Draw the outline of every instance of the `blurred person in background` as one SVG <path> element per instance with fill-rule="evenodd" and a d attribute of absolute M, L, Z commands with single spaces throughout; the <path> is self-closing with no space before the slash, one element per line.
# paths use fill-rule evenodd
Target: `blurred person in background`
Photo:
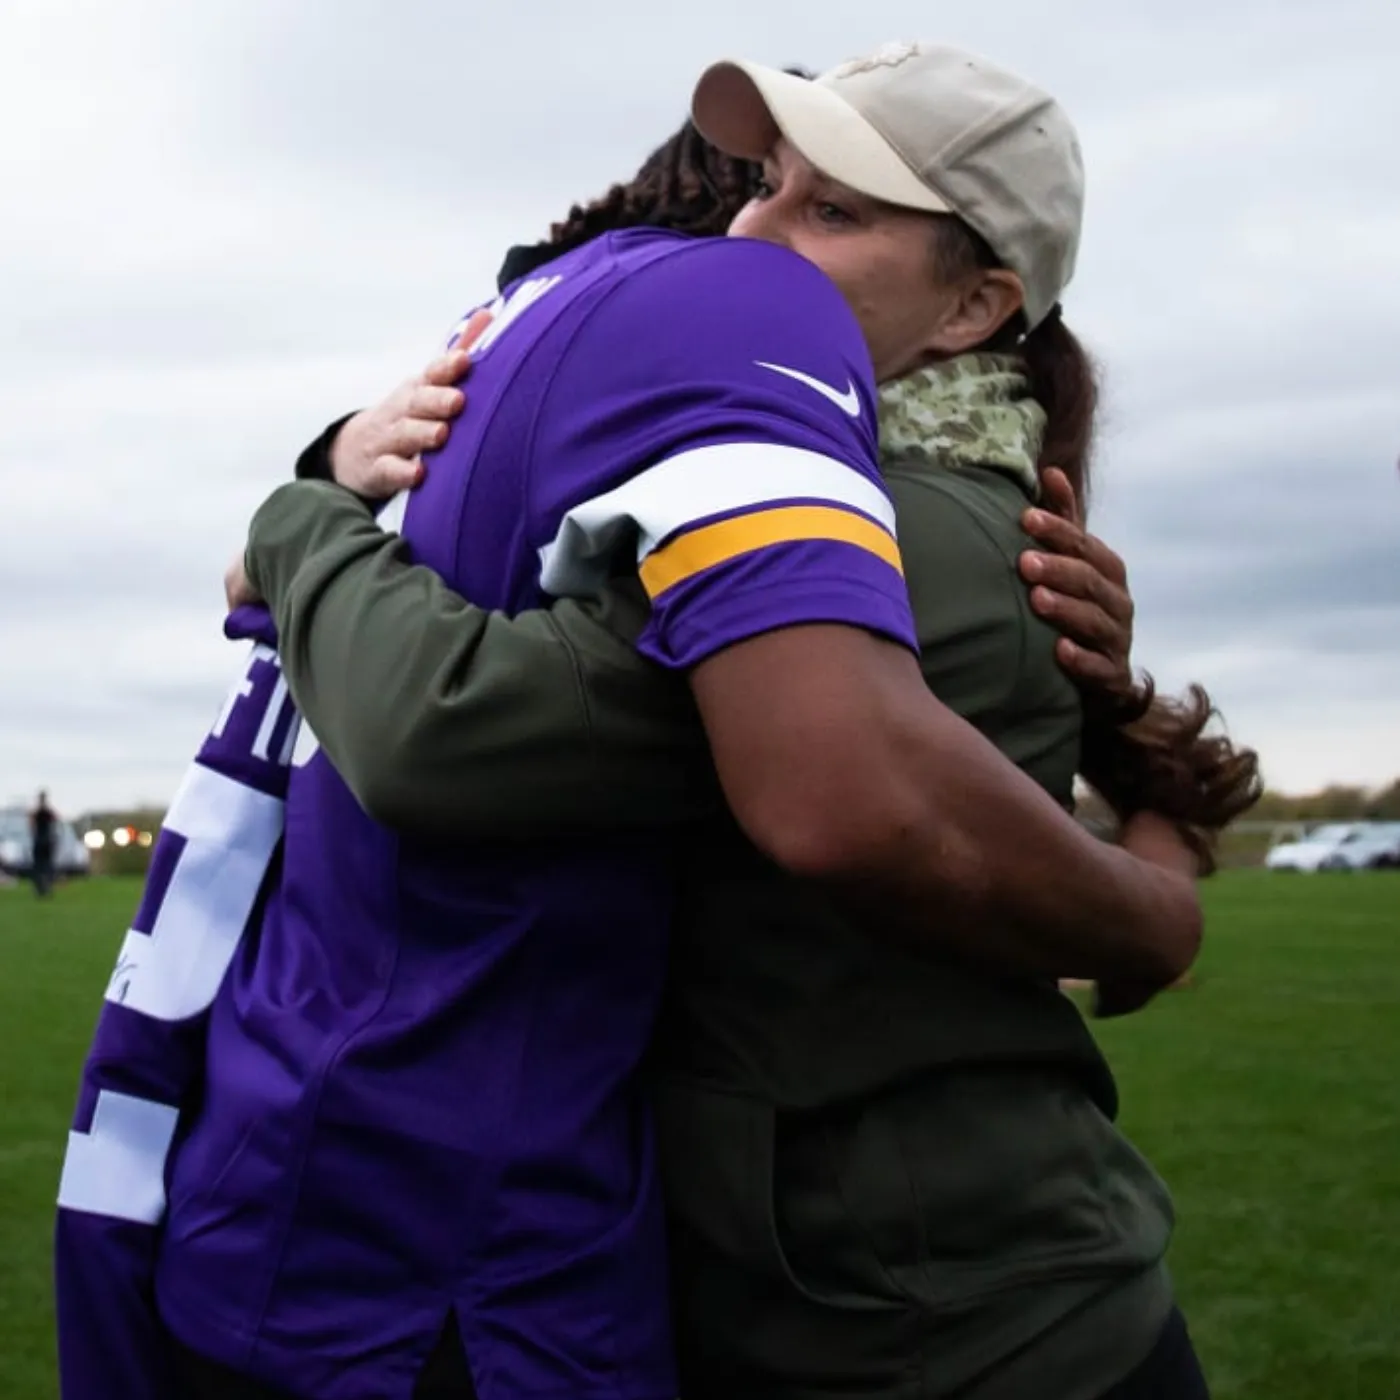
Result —
<path fill-rule="evenodd" d="M 58 816 L 49 804 L 47 793 L 40 790 L 35 807 L 28 813 L 31 842 L 32 879 L 36 895 L 42 898 L 50 894 L 54 885 L 56 852 L 58 837 Z"/>

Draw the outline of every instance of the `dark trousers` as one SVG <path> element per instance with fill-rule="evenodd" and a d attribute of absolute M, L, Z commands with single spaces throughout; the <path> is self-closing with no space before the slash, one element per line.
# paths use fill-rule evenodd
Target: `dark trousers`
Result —
<path fill-rule="evenodd" d="M 33 853 L 31 875 L 36 894 L 42 898 L 51 892 L 54 879 L 54 862 L 52 853 L 36 849 Z"/>
<path fill-rule="evenodd" d="M 1209 1389 L 1189 1335 L 1185 1320 L 1179 1310 L 1174 1309 L 1156 1344 L 1145 1360 L 1127 1377 L 1102 1396 L 1100 1400 L 1209 1400 Z"/>
<path fill-rule="evenodd" d="M 414 1400 L 477 1400 L 455 1320 L 449 1319 L 441 1338 L 426 1362 L 413 1391 Z M 293 1394 L 252 1380 L 187 1350 L 183 1350 L 182 1365 L 186 1389 L 185 1400 L 299 1400 Z"/>

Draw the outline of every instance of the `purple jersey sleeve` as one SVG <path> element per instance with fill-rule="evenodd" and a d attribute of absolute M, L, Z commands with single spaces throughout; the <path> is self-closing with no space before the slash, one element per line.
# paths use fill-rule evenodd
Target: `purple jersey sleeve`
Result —
<path fill-rule="evenodd" d="M 537 502 L 561 527 L 543 552 L 542 586 L 553 595 L 588 592 L 631 546 L 654 613 L 639 646 L 669 667 L 687 668 L 727 646 L 764 631 L 815 622 L 849 624 L 916 646 L 890 503 L 879 478 L 873 374 L 859 326 L 834 285 L 813 264 L 786 250 L 750 240 L 716 239 L 698 241 L 640 268 L 617 285 L 580 328 L 556 373 L 531 457 L 540 466 Z M 578 501 L 581 481 L 605 487 Z M 546 478 L 551 463 L 570 463 L 569 471 Z M 574 490 L 573 502 L 548 493 Z"/>
<path fill-rule="evenodd" d="M 84 1069 L 60 1184 L 55 1239 L 55 1279 L 62 1400 L 173 1400 L 183 1393 L 172 1375 L 169 1343 L 155 1307 L 153 1284 L 160 1225 L 164 1216 L 166 1169 L 182 1116 L 196 1102 L 203 1082 L 208 1011 L 238 944 L 256 913 L 281 832 L 287 780 L 298 722 L 275 655 L 272 623 L 263 609 L 245 609 L 229 618 L 228 635 L 254 641 L 240 675 L 172 803 L 155 846 L 143 895 L 118 957 Z"/>

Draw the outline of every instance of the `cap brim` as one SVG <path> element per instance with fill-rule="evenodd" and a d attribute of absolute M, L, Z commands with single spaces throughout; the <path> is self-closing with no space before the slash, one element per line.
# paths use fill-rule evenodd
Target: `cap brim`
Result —
<path fill-rule="evenodd" d="M 758 65 L 731 60 L 713 64 L 699 78 L 692 101 L 692 117 L 700 134 L 726 154 L 759 162 L 769 155 L 781 135 L 823 174 L 865 195 L 890 204 L 928 212 L 949 212 L 949 205 L 921 180 L 877 129 L 849 103 L 826 84 Z"/>

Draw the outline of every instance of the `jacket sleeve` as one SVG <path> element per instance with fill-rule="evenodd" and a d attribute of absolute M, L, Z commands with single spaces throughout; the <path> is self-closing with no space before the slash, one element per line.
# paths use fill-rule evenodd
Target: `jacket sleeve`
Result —
<path fill-rule="evenodd" d="M 380 529 L 359 499 L 327 482 L 301 481 L 279 488 L 254 517 L 247 556 L 248 575 L 276 617 L 284 670 L 298 708 L 328 757 L 369 814 L 388 825 L 420 834 L 534 839 L 578 830 L 682 824 L 717 809 L 721 801 L 702 729 L 686 684 L 640 656 L 634 646 L 650 612 L 636 580 L 615 580 L 596 601 L 562 600 L 549 609 L 510 616 L 471 605 L 429 569 L 408 563 L 405 543 Z"/>
<path fill-rule="evenodd" d="M 294 475 L 297 479 L 330 481 L 334 479 L 330 453 L 341 428 L 355 415 L 351 412 L 334 421 L 300 453 L 294 467 Z"/>
<path fill-rule="evenodd" d="M 257 644 L 174 799 L 155 846 L 143 895 L 109 983 L 83 1073 L 59 1188 L 54 1257 L 60 1382 L 62 1400 L 180 1400 L 170 1343 L 155 1302 L 155 1275 L 171 1151 L 203 1088 L 209 1007 L 249 924 L 256 919 L 281 834 L 286 779 L 297 722 L 271 646 Z"/>

